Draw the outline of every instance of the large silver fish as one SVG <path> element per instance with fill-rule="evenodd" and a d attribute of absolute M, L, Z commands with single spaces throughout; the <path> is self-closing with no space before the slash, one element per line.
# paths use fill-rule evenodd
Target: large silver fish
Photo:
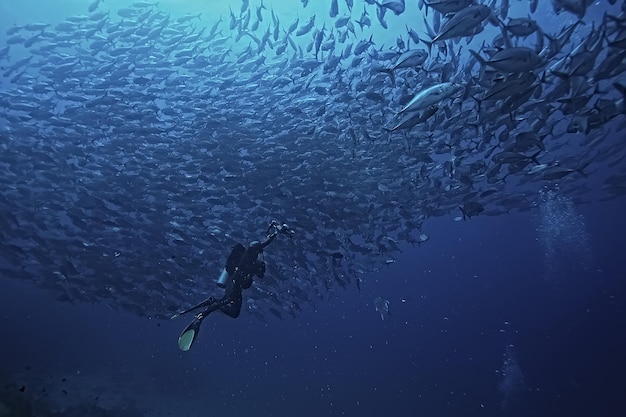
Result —
<path fill-rule="evenodd" d="M 436 105 L 455 94 L 459 89 L 460 86 L 451 82 L 445 82 L 434 85 L 423 90 L 416 94 L 399 112 L 400 114 L 409 111 L 416 111 L 425 109 L 431 106 Z"/>

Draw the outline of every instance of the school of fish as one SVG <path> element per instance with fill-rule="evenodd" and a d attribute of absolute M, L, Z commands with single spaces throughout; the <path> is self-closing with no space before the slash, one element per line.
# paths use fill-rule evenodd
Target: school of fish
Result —
<path fill-rule="evenodd" d="M 539 189 L 557 186 L 578 203 L 619 198 L 626 194 L 625 134 L 626 3 L 615 0 L 551 0 L 550 4 L 524 0 L 524 13 L 513 16 L 509 0 L 418 0 L 413 10 L 402 0 L 330 1 L 328 16 L 307 15 L 309 1 L 296 2 L 299 18 L 283 23 L 268 1 L 249 2 L 207 23 L 207 13 L 173 17 L 155 2 L 138 1 L 116 10 L 96 0 L 82 13 L 56 23 L 17 23 L 6 30 L 0 50 L 0 275 L 33 281 L 65 301 L 101 303 L 145 317 L 164 318 L 217 292 L 215 281 L 233 244 L 262 239 L 271 220 L 288 223 L 296 235 L 291 239 L 281 236 L 266 249 L 267 275 L 244 294 L 245 311 L 261 319 L 289 317 L 351 285 L 360 290 L 365 276 L 393 263 L 403 249 L 428 242 L 427 219 L 444 216 L 460 221 L 533 209 Z M 411 12 L 414 27 L 387 24 Z M 397 38 L 396 44 L 378 42 L 376 35 L 383 32 Z"/>

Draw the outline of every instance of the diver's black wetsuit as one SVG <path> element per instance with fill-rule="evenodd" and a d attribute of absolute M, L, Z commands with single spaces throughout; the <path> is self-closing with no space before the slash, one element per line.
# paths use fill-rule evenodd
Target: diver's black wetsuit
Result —
<path fill-rule="evenodd" d="M 237 318 L 240 314 L 242 306 L 242 291 L 249 288 L 252 284 L 254 275 L 263 278 L 265 271 L 265 262 L 258 259 L 264 248 L 272 242 L 280 232 L 289 236 L 293 237 L 293 231 L 285 224 L 279 225 L 276 221 L 272 221 L 268 227 L 266 239 L 262 242 L 254 241 L 247 248 L 240 244 L 234 245 L 227 260 L 225 269 L 228 277 L 225 295 L 219 300 L 211 297 L 199 304 L 174 315 L 173 318 L 201 308 L 206 309 L 195 316 L 194 320 L 187 326 L 179 338 L 179 348 L 184 351 L 188 351 L 199 333 L 201 324 L 204 318 L 214 311 L 219 310 L 233 318 Z M 219 284 L 223 283 L 220 276 Z"/>
<path fill-rule="evenodd" d="M 196 316 L 200 321 L 212 312 L 218 309 L 232 318 L 237 318 L 241 312 L 242 302 L 242 290 L 250 288 L 252 284 L 254 275 L 262 279 L 265 272 L 265 265 L 264 261 L 258 259 L 264 248 L 274 240 L 278 233 L 278 230 L 268 235 L 264 242 L 257 242 L 246 248 L 239 243 L 234 245 L 227 260 L 225 269 L 229 275 L 230 279 L 226 287 L 226 293 L 221 299 L 217 300 L 212 297 L 207 300 L 208 306 L 204 311 Z"/>

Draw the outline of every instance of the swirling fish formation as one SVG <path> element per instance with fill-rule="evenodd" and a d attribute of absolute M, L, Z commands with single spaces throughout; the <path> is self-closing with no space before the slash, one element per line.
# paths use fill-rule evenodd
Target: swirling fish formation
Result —
<path fill-rule="evenodd" d="M 279 238 L 266 250 L 267 274 L 245 293 L 246 310 L 260 319 L 291 316 L 337 291 L 390 264 L 404 248 L 428 241 L 422 225 L 429 217 L 454 216 L 459 220 L 531 209 L 538 188 L 556 181 L 579 202 L 587 201 L 591 182 L 604 184 L 598 198 L 609 199 L 624 195 L 624 74 L 626 51 L 626 17 L 614 0 L 593 7 L 587 0 L 551 1 L 564 24 L 547 28 L 534 19 L 539 1 L 530 1 L 529 17 L 510 17 L 508 0 L 483 4 L 470 0 L 420 0 L 418 10 L 407 10 L 404 1 L 366 1 L 357 8 L 351 0 L 331 1 L 329 15 L 322 24 L 315 14 L 285 24 L 268 4 L 243 2 L 240 9 L 207 24 L 199 14 L 174 18 L 155 3 L 141 1 L 114 11 L 95 0 L 85 15 L 71 16 L 58 24 L 31 23 L 9 27 L 0 54 L 2 69 L 0 163 L 0 274 L 30 280 L 68 302 L 101 302 L 146 317 L 163 318 L 216 292 L 215 280 L 232 245 L 262 238 L 271 219 L 288 223 L 296 233 L 292 239 Z M 425 21 L 423 27 L 392 28 L 387 22 L 408 12 Z M 396 30 L 397 44 L 384 46 L 374 36 Z M 587 17 L 592 7 L 607 8 L 596 20 Z M 306 0 L 298 16 L 306 16 Z"/>

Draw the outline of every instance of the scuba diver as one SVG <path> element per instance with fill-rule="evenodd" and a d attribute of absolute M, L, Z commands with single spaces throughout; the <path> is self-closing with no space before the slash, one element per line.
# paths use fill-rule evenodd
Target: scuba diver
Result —
<path fill-rule="evenodd" d="M 211 297 L 197 305 L 174 315 L 172 319 L 197 309 L 206 307 L 204 311 L 196 315 L 193 321 L 187 326 L 178 339 L 179 348 L 184 351 L 188 351 L 197 337 L 203 319 L 214 311 L 218 310 L 235 319 L 239 316 L 242 305 L 242 290 L 250 288 L 252 284 L 254 275 L 263 279 L 265 272 L 265 261 L 257 259 L 264 249 L 274 240 L 278 234 L 285 234 L 292 238 L 294 232 L 285 224 L 279 225 L 274 219 L 268 226 L 266 239 L 262 242 L 256 241 L 251 242 L 247 248 L 239 243 L 234 245 L 228 258 L 224 269 L 218 280 L 218 286 L 225 289 L 225 295 L 220 299 Z"/>

